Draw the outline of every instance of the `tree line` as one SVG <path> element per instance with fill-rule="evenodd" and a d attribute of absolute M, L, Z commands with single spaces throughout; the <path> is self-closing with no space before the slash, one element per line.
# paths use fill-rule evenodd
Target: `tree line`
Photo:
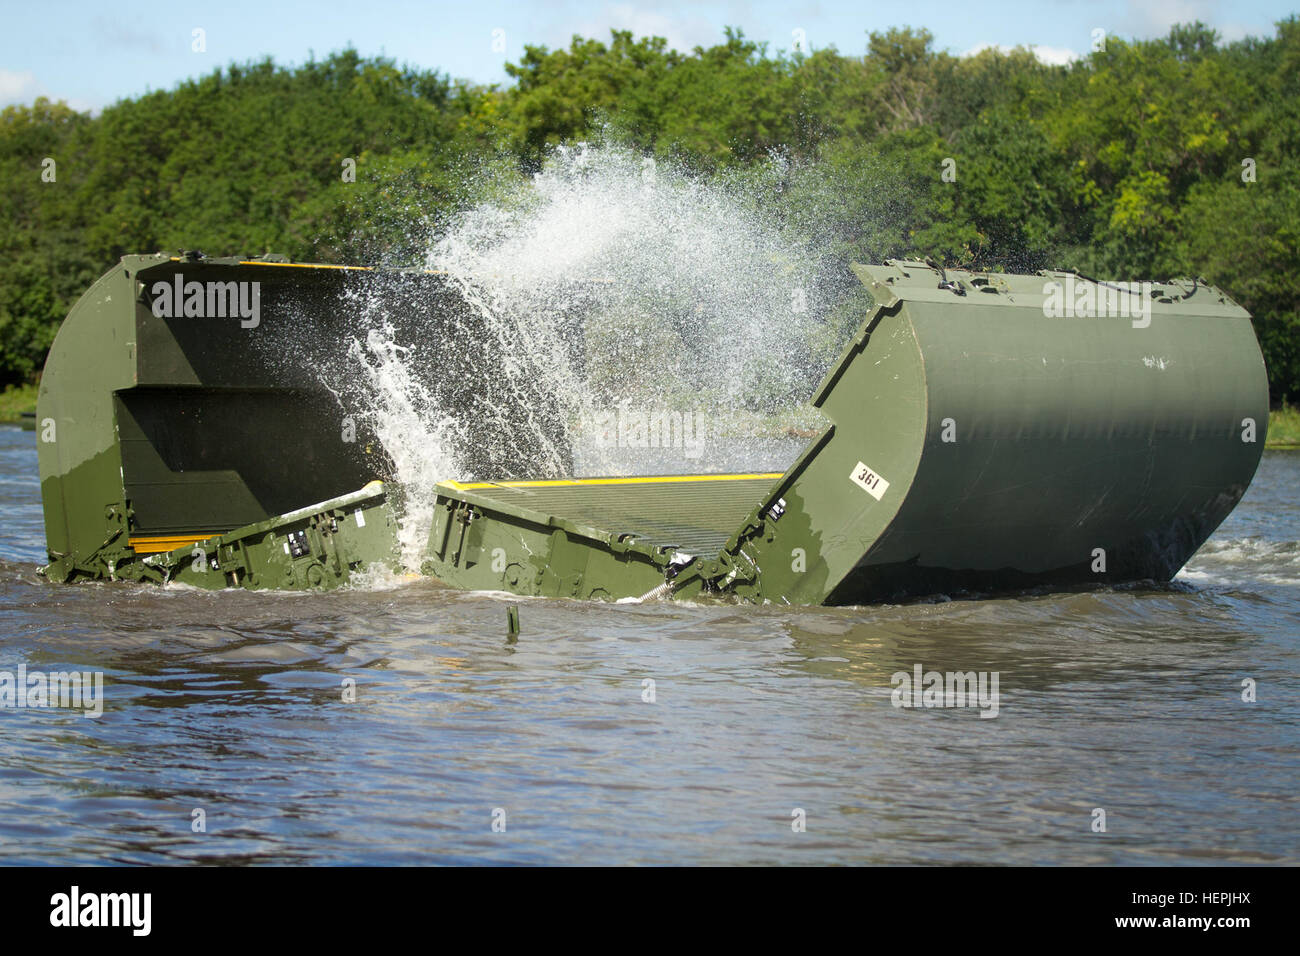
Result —
<path fill-rule="evenodd" d="M 608 41 L 575 36 L 567 48 L 525 47 L 505 88 L 472 84 L 349 49 L 293 67 L 263 61 L 229 66 L 169 89 L 118 102 L 94 116 L 45 99 L 0 111 L 0 387 L 35 380 L 60 321 L 80 294 L 123 253 L 187 248 L 220 255 L 271 252 L 322 262 L 418 263 L 429 232 L 504 176 L 529 176 L 555 146 L 604 135 L 709 178 L 778 177 L 761 196 L 785 227 L 848 262 L 929 256 L 948 265 L 1008 271 L 1062 268 L 1112 280 L 1201 276 L 1225 289 L 1254 315 L 1275 402 L 1300 393 L 1300 19 L 1278 22 L 1274 36 L 1226 43 L 1201 23 L 1175 26 L 1165 38 L 1134 41 L 1113 37 L 1069 65 L 1046 65 L 1025 48 L 959 57 L 936 49 L 928 31 L 905 28 L 867 34 L 863 53 L 774 51 L 729 28 L 720 44 L 683 53 L 658 38 L 613 31 Z"/>

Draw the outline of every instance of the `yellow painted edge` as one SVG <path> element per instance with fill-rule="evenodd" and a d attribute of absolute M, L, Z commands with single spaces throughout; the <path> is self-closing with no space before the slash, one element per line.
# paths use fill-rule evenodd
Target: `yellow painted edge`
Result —
<path fill-rule="evenodd" d="M 635 477 L 495 482 L 480 482 L 464 483 L 450 480 L 438 483 L 459 490 L 474 490 L 494 488 L 530 488 L 651 483 L 675 483 L 709 481 L 724 481 L 766 479 L 773 480 L 780 478 L 783 473 L 763 473 L 757 474 L 707 475 Z"/>
<path fill-rule="evenodd" d="M 187 534 L 171 535 L 138 536 L 129 538 L 129 546 L 138 553 L 145 554 L 161 553 L 173 550 L 177 548 L 196 543 L 225 533 L 226 532 L 198 532 Z"/>
<path fill-rule="evenodd" d="M 374 267 L 369 267 L 331 264 L 283 262 L 273 262 L 254 260 L 241 260 L 237 264 L 243 266 L 268 266 L 361 271 L 374 271 Z M 442 275 L 448 274 L 444 271 L 423 270 L 423 274 Z M 186 261 L 178 257 L 169 257 L 169 261 L 175 262 Z M 201 264 L 206 260 L 194 260 Z"/>
<path fill-rule="evenodd" d="M 331 264 L 280 262 L 274 262 L 250 260 L 245 260 L 238 263 L 240 265 L 289 267 L 361 271 L 373 271 L 373 267 L 352 266 Z"/>

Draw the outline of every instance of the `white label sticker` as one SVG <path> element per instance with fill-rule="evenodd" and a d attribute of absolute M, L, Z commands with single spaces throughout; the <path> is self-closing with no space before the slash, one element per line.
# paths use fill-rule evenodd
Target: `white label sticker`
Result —
<path fill-rule="evenodd" d="M 890 483 L 862 462 L 858 462 L 849 476 L 853 482 L 861 487 L 879 501 L 888 489 Z"/>
<path fill-rule="evenodd" d="M 358 527 L 364 527 L 366 522 L 364 515 L 361 509 L 356 509 L 355 514 L 356 522 Z"/>

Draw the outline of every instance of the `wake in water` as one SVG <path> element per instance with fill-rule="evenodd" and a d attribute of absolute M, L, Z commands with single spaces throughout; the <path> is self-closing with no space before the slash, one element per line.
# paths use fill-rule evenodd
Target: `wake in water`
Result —
<path fill-rule="evenodd" d="M 1300 542 L 1267 540 L 1259 535 L 1242 538 L 1213 538 L 1205 543 L 1174 579 L 1200 586 L 1242 586 L 1249 587 L 1258 582 L 1289 587 L 1300 586 Z"/>
<path fill-rule="evenodd" d="M 778 416 L 783 423 L 808 398 L 844 337 L 826 319 L 838 290 L 825 291 L 826 257 L 785 236 L 758 183 L 742 188 L 703 180 L 618 146 L 559 148 L 534 178 L 495 185 L 495 199 L 466 210 L 431 239 L 425 266 L 438 275 L 436 292 L 412 293 L 412 300 L 396 307 L 390 290 L 356 292 L 365 330 L 349 343 L 345 391 L 391 464 L 406 557 L 418 556 L 430 523 L 433 483 L 442 480 L 572 476 L 577 456 L 589 473 L 618 474 L 639 468 L 619 453 L 630 446 L 683 448 L 697 471 L 721 470 L 744 456 L 743 443 Z"/>

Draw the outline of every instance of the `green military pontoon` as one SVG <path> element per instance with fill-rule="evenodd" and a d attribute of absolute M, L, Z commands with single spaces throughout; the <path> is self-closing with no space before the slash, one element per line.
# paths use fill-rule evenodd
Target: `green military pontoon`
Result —
<path fill-rule="evenodd" d="M 794 604 L 854 604 L 941 593 L 1170 579 L 1240 501 L 1260 461 L 1268 415 L 1265 369 L 1249 315 L 1220 291 L 1201 282 L 1109 283 L 1057 271 L 1024 276 L 955 271 L 917 261 L 853 267 L 876 301 L 811 400 L 828 423 L 784 473 L 547 480 L 445 481 L 437 485 L 432 528 L 417 571 L 456 587 L 586 599 L 693 598 L 707 593 Z M 386 282 L 395 301 L 426 304 L 439 276 L 252 259 L 157 255 L 126 257 L 77 302 L 52 347 L 40 388 L 37 425 L 51 580 L 118 579 L 257 588 L 329 588 L 376 564 L 401 571 L 397 524 L 374 449 L 346 438 L 345 415 L 307 362 L 286 360 L 283 349 L 251 349 L 249 333 L 309 321 L 317 338 L 340 337 L 351 321 L 349 287 Z M 239 295 L 256 282 L 257 308 Z M 462 407 L 474 408 L 472 383 Z"/>

